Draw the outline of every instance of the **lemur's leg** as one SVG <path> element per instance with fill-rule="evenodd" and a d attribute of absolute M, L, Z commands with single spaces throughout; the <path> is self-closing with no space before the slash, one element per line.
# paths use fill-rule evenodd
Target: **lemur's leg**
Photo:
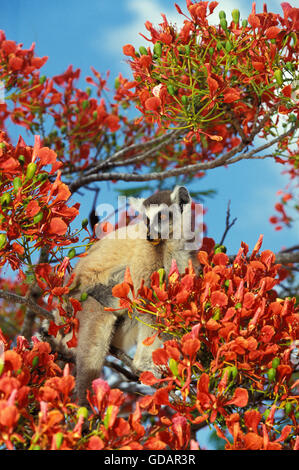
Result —
<path fill-rule="evenodd" d="M 77 373 L 76 382 L 76 392 L 80 406 L 87 404 L 86 395 L 87 388 L 90 388 L 92 381 L 99 377 L 105 358 L 108 353 L 115 324 L 117 317 L 111 312 L 106 312 L 103 306 L 93 298 L 89 297 L 83 304 L 83 310 L 78 315 L 80 325 L 78 337 L 78 343 L 76 351 L 76 369 Z"/>

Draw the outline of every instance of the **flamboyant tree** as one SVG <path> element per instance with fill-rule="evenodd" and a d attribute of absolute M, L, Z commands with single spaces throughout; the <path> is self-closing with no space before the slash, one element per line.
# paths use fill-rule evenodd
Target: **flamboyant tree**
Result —
<path fill-rule="evenodd" d="M 289 224 L 288 205 L 295 201 L 299 162 L 296 131 L 298 126 L 298 43 L 299 9 L 282 2 L 282 13 L 256 12 L 255 3 L 248 18 L 241 20 L 238 9 L 233 11 L 229 20 L 221 10 L 218 25 L 209 24 L 209 18 L 218 2 L 193 2 L 187 0 L 186 14 L 175 4 L 179 15 L 185 16 L 181 29 L 169 23 L 166 16 L 157 28 L 147 21 L 146 45 L 137 49 L 127 43 L 122 49 L 132 68 L 133 80 L 120 76 L 115 80 L 114 100 L 110 105 L 102 95 L 107 81 L 93 68 L 85 91 L 75 86 L 81 72 L 70 67 L 62 74 L 51 78 L 39 73 L 47 58 L 36 57 L 33 46 L 27 50 L 0 32 L 0 78 L 5 90 L 5 102 L 0 104 L 0 204 L 0 264 L 1 268 L 0 365 L 0 447 L 11 449 L 198 449 L 196 430 L 211 426 L 227 449 L 299 449 L 298 362 L 299 320 L 298 300 L 291 288 L 286 292 L 280 286 L 284 279 L 294 278 L 299 262 L 298 245 L 277 254 L 263 248 L 261 235 L 252 252 L 244 241 L 237 254 L 226 254 L 223 246 L 206 236 L 198 253 L 202 272 L 196 274 L 191 263 L 185 273 L 179 273 L 175 264 L 167 274 L 161 270 L 152 275 L 151 288 L 133 285 L 128 270 L 122 283 L 113 289 L 113 294 L 128 311 L 142 322 L 142 313 L 152 314 L 153 335 L 144 342 L 150 345 L 156 335 L 166 331 L 172 338 L 153 354 L 153 360 L 162 373 L 159 379 L 149 372 L 140 373 L 132 368 L 130 357 L 117 350 L 110 350 L 115 359 L 106 362 L 109 371 L 113 370 L 115 382 L 109 386 L 104 377 L 96 380 L 87 395 L 91 408 L 79 407 L 71 396 L 76 382 L 72 374 L 74 358 L 71 353 L 61 356 L 56 353 L 53 340 L 59 328 L 72 333 L 69 346 L 75 346 L 79 324 L 76 315 L 85 299 L 75 300 L 70 291 L 73 263 L 95 240 L 93 225 L 89 231 L 87 219 L 82 220 L 82 228 L 74 230 L 71 223 L 80 217 L 78 203 L 71 203 L 79 189 L 94 190 L 89 184 L 105 181 L 156 181 L 158 186 L 171 177 L 187 184 L 214 168 L 251 159 L 269 158 L 283 165 L 290 180 L 287 190 L 281 191 L 281 201 L 275 205 L 277 215 L 270 220 L 278 229 Z M 41 342 L 34 335 L 44 317 L 50 321 L 48 342 Z M 28 132 L 29 138 L 14 141 L 7 129 L 13 125 L 15 130 L 22 125 Z M 62 326 L 55 325 L 52 310 L 57 307 L 64 321 Z M 63 309 L 66 296 L 73 306 L 72 316 Z M 131 120 L 125 111 L 130 107 L 139 110 Z M 130 216 L 124 211 L 121 218 L 129 224 Z M 10 279 L 4 274 L 8 266 L 13 274 Z M 226 234 L 231 224 L 228 216 Z"/>

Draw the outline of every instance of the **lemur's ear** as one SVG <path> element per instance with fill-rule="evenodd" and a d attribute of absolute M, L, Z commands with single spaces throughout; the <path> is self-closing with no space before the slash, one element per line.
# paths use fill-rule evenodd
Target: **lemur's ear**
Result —
<path fill-rule="evenodd" d="M 184 207 L 184 205 L 189 204 L 191 201 L 190 195 L 186 187 L 182 186 L 176 186 L 172 192 L 170 198 L 171 196 L 171 200 L 173 203 L 177 203 L 180 207 L 181 211 L 183 211 Z"/>
<path fill-rule="evenodd" d="M 142 198 L 129 197 L 129 206 L 135 210 L 135 212 L 141 213 L 144 212 L 144 208 L 143 203 L 145 200 L 146 199 Z"/>

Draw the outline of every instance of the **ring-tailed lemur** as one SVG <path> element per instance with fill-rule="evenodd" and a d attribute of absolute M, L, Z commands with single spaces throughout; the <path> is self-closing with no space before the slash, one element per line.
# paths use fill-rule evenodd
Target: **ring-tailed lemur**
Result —
<path fill-rule="evenodd" d="M 94 380 L 99 376 L 103 363 L 111 345 L 123 350 L 128 351 L 133 345 L 137 346 L 133 361 L 134 366 L 138 371 L 153 370 L 152 353 L 163 342 L 157 337 L 151 346 L 145 346 L 142 341 L 153 333 L 153 329 L 143 323 L 152 324 L 152 318 L 143 318 L 144 323 L 128 316 L 125 310 L 112 312 L 104 310 L 104 307 L 118 308 L 118 300 L 112 296 L 112 287 L 117 284 L 123 282 L 125 270 L 129 267 L 135 289 L 139 288 L 143 279 L 148 286 L 152 273 L 163 267 L 168 273 L 173 260 L 176 261 L 179 271 L 183 273 L 193 253 L 185 247 L 192 237 L 190 230 L 185 230 L 184 223 L 190 223 L 191 200 L 188 190 L 182 186 L 176 186 L 173 191 L 160 191 L 146 199 L 130 198 L 130 205 L 143 216 L 143 220 L 136 224 L 127 226 L 110 233 L 92 246 L 85 257 L 80 259 L 74 270 L 75 278 L 71 295 L 79 298 L 84 291 L 90 295 L 82 304 L 82 310 L 77 314 L 79 321 L 78 343 L 75 351 L 76 365 L 76 391 L 80 405 L 86 404 L 86 391 Z M 63 337 L 64 344 L 69 338 Z M 197 261 L 194 256 L 192 261 Z"/>

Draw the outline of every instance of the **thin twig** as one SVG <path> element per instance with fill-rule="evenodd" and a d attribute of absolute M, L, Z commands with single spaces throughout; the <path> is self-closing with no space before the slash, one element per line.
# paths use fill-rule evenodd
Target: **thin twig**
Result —
<path fill-rule="evenodd" d="M 230 202 L 232 201 L 228 201 L 228 203 L 226 215 L 226 225 L 225 230 L 223 234 L 220 242 L 218 243 L 221 245 L 223 245 L 225 239 L 227 234 L 230 229 L 235 223 L 237 220 L 237 218 L 234 218 L 231 223 L 230 220 Z"/>

